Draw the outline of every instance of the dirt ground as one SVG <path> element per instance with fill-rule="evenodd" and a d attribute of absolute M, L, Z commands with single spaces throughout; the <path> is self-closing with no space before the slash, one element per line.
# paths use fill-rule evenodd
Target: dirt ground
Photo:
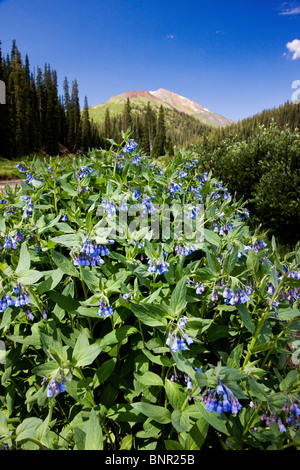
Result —
<path fill-rule="evenodd" d="M 16 180 L 18 179 L 14 180 L 0 180 L 0 191 L 2 191 L 4 190 L 6 185 L 8 185 L 12 187 L 16 187 L 15 186 L 20 184 L 20 180 Z"/>

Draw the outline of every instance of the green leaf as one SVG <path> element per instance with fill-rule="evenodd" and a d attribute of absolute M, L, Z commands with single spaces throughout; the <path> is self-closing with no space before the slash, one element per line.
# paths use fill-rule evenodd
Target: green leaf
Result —
<path fill-rule="evenodd" d="M 255 326 L 251 319 L 250 313 L 249 312 L 245 304 L 239 304 L 238 302 L 237 306 L 241 319 L 246 328 L 253 334 L 254 334 L 255 330 Z"/>
<path fill-rule="evenodd" d="M 48 414 L 44 421 L 36 428 L 36 433 L 37 439 L 43 442 L 43 439 L 46 433 L 50 423 L 51 415 L 51 411 L 49 410 Z"/>
<path fill-rule="evenodd" d="M 224 416 L 222 415 L 218 415 L 217 412 L 208 412 L 205 408 L 203 402 L 199 403 L 198 401 L 197 403 L 195 403 L 198 410 L 202 418 L 210 425 L 216 429 L 220 432 L 225 434 L 229 434 L 228 433 L 226 426 L 226 420 Z"/>
<path fill-rule="evenodd" d="M 157 422 L 163 424 L 167 424 L 171 422 L 172 421 L 171 417 L 171 413 L 168 409 L 161 406 L 159 406 L 143 402 L 138 402 L 136 403 L 132 403 L 132 407 L 136 410 Z"/>
<path fill-rule="evenodd" d="M 153 304 L 141 303 L 137 304 L 131 303 L 130 306 L 131 309 L 137 318 L 144 324 L 148 326 L 155 327 L 166 327 L 167 325 L 167 320 L 154 310 L 152 307 Z"/>
<path fill-rule="evenodd" d="M 43 277 L 44 274 L 41 272 L 34 270 L 29 270 L 25 271 L 19 272 L 18 282 L 26 286 L 30 286 L 38 282 L 41 277 Z"/>
<path fill-rule="evenodd" d="M 99 284 L 100 280 L 95 271 L 94 273 L 90 268 L 86 267 L 82 267 L 81 271 L 83 280 L 86 284 L 91 292 L 95 294 L 95 293 L 99 292 Z"/>
<path fill-rule="evenodd" d="M 64 272 L 59 269 L 55 269 L 57 270 L 49 271 L 46 275 L 44 271 L 44 277 L 49 276 L 37 286 L 37 290 L 38 294 L 42 294 L 54 289 L 60 282 L 64 274 Z"/>
<path fill-rule="evenodd" d="M 50 361 L 33 368 L 32 371 L 33 373 L 39 376 L 46 377 L 44 376 L 48 377 L 51 376 L 54 372 L 58 370 L 58 365 L 56 361 Z"/>
<path fill-rule="evenodd" d="M 16 273 L 17 275 L 21 275 L 21 273 L 26 273 L 26 271 L 29 271 L 30 267 L 30 256 L 26 242 L 23 242 L 21 246 L 20 253 L 20 255 L 18 265 L 16 269 Z"/>
<path fill-rule="evenodd" d="M 248 254 L 247 261 L 246 260 L 247 267 L 252 273 L 253 277 L 256 279 L 257 279 L 259 274 L 260 268 L 260 262 L 258 257 L 254 251 L 255 250 L 251 249 Z"/>
<path fill-rule="evenodd" d="M 50 298 L 61 308 L 67 312 L 70 312 L 78 310 L 77 309 L 80 305 L 80 303 L 70 295 L 63 295 L 56 291 L 50 291 L 49 294 Z"/>
<path fill-rule="evenodd" d="M 38 426 L 42 423 L 41 419 L 34 417 L 30 417 L 32 418 L 25 418 L 22 422 L 16 429 L 16 438 L 17 442 L 28 439 L 29 438 L 35 438 L 36 436 L 36 430 Z"/>
<path fill-rule="evenodd" d="M 184 447 L 186 450 L 197 451 L 195 450 L 200 450 L 206 439 L 209 427 L 209 424 L 206 419 L 202 418 L 198 419 L 189 432 L 189 433 L 186 438 Z"/>
<path fill-rule="evenodd" d="M 225 258 L 223 262 L 223 266 L 224 272 L 225 274 L 230 275 L 234 268 L 238 259 L 238 247 L 234 247 L 233 251 L 228 255 Z"/>
<path fill-rule="evenodd" d="M 77 277 L 79 276 L 79 272 L 71 261 L 71 260 L 67 258 L 62 254 L 58 252 L 54 251 L 53 251 L 51 256 L 53 261 L 58 268 L 64 273 L 70 276 L 73 276 Z"/>
<path fill-rule="evenodd" d="M 289 372 L 288 373 L 284 379 L 280 382 L 279 387 L 281 391 L 290 392 L 290 390 L 296 382 L 298 377 L 298 373 L 297 369 L 294 369 Z"/>
<path fill-rule="evenodd" d="M 84 330 L 82 330 L 76 341 L 72 356 L 72 362 L 78 367 L 83 367 L 92 363 L 95 359 L 100 353 L 101 349 L 98 344 L 94 344 L 90 345 L 87 334 Z"/>
<path fill-rule="evenodd" d="M 82 242 L 82 237 L 78 234 L 64 234 L 66 235 L 61 235 L 50 239 L 52 242 L 68 247 L 80 246 Z"/>
<path fill-rule="evenodd" d="M 118 274 L 113 274 L 106 282 L 105 287 L 105 291 L 108 296 L 111 293 L 116 293 L 120 292 L 120 287 L 124 284 L 126 283 L 126 279 L 132 274 L 127 271 L 124 270 L 117 273 Z"/>
<path fill-rule="evenodd" d="M 74 431 L 75 445 L 74 450 L 85 450 L 85 445 L 86 433 L 81 429 L 75 426 Z"/>
<path fill-rule="evenodd" d="M 9 431 L 8 423 L 7 418 L 3 412 L 1 410 L 0 413 L 0 436 L 3 436 L 8 435 Z"/>
<path fill-rule="evenodd" d="M 165 440 L 164 443 L 166 450 L 171 451 L 183 451 L 184 449 L 182 445 L 177 441 L 173 440 L 169 439 L 171 440 Z"/>
<path fill-rule="evenodd" d="M 127 325 L 118 328 L 105 335 L 104 337 L 96 341 L 100 348 L 102 348 L 105 346 L 110 346 L 118 343 L 122 341 L 132 334 L 138 333 L 138 331 L 135 327 Z"/>
<path fill-rule="evenodd" d="M 170 306 L 173 311 L 175 315 L 180 314 L 180 313 L 185 307 L 187 303 L 186 301 L 187 283 L 187 278 L 184 276 L 177 284 L 175 288 L 172 293 L 171 297 Z"/>
<path fill-rule="evenodd" d="M 88 421 L 85 426 L 86 437 L 85 440 L 85 450 L 103 450 L 103 437 L 102 430 L 100 425 L 99 418 L 93 408 L 90 413 L 90 417 Z"/>
<path fill-rule="evenodd" d="M 222 243 L 222 240 L 220 236 L 211 230 L 204 228 L 204 239 L 209 243 L 215 246 L 220 247 Z"/>
<path fill-rule="evenodd" d="M 291 308 L 287 309 L 278 309 L 278 317 L 277 315 L 278 320 L 285 321 L 300 317 L 300 310 L 298 309 L 294 309 Z"/>
<path fill-rule="evenodd" d="M 121 440 L 120 450 L 130 450 L 132 448 L 133 438 L 132 434 L 127 434 L 127 435 L 123 437 L 122 442 Z"/>
<path fill-rule="evenodd" d="M 163 381 L 160 376 L 150 371 L 147 371 L 143 373 L 134 373 L 134 378 L 145 385 L 152 386 L 164 386 Z"/>
<path fill-rule="evenodd" d="M 94 387 L 95 388 L 101 384 L 103 384 L 110 376 L 113 372 L 115 368 L 116 364 L 116 360 L 115 358 L 111 358 L 103 363 L 97 370 L 94 377 L 93 381 L 93 385 Z"/>
<path fill-rule="evenodd" d="M 178 433 L 187 432 L 190 430 L 191 426 L 189 419 L 189 414 L 185 411 L 181 411 L 180 409 L 176 409 L 171 413 L 172 424 Z"/>
<path fill-rule="evenodd" d="M 182 386 L 179 384 L 168 379 L 166 379 L 165 384 L 165 389 L 166 395 L 170 403 L 174 409 L 179 408 L 181 408 L 186 398 L 186 394 Z"/>
<path fill-rule="evenodd" d="M 258 383 L 254 378 L 249 377 L 248 380 L 249 387 L 251 392 L 252 396 L 259 400 L 263 402 L 267 401 L 267 395 L 265 390 L 262 384 Z"/>

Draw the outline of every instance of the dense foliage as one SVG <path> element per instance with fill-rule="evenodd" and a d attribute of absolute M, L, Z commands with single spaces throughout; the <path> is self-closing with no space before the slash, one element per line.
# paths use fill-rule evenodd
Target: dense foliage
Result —
<path fill-rule="evenodd" d="M 263 233 L 251 232 L 246 222 L 249 213 L 211 173 L 200 173 L 192 152 L 178 152 L 167 168 L 161 168 L 138 151 L 136 144 L 125 135 L 125 142 L 119 147 L 113 143 L 110 151 L 94 151 L 80 158 L 53 158 L 49 161 L 38 159 L 20 164 L 19 169 L 24 178 L 21 189 L 7 189 L 1 197 L 0 231 L 2 250 L 0 267 L 1 283 L 1 338 L 5 346 L 0 367 L 0 444 L 6 447 L 28 449 L 151 449 L 181 450 L 214 449 L 280 449 L 300 447 L 298 346 L 294 336 L 299 328 L 299 248 L 281 258 L 274 237 L 270 243 Z M 184 210 L 191 231 L 180 239 L 176 234 Z M 154 233 L 150 221 L 156 214 L 165 233 Z M 159 209 L 166 206 L 170 209 L 169 231 Z M 194 232 L 194 222 L 201 220 L 201 234 Z M 125 224 L 121 213 L 134 210 Z M 114 235 L 110 230 L 116 221 L 118 229 Z M 137 209 L 139 225 L 135 225 Z"/>
<path fill-rule="evenodd" d="M 222 180 L 228 186 L 229 190 L 239 198 L 246 200 L 255 225 L 262 224 L 263 228 L 275 236 L 285 245 L 294 245 L 299 241 L 300 225 L 300 138 L 298 129 L 291 130 L 286 126 L 283 130 L 273 121 L 268 127 L 262 126 L 258 127 L 255 133 L 246 139 L 240 134 L 229 134 L 215 146 L 212 138 L 207 137 L 196 149 L 199 159 L 199 168 L 203 171 L 212 171 L 214 175 Z"/>

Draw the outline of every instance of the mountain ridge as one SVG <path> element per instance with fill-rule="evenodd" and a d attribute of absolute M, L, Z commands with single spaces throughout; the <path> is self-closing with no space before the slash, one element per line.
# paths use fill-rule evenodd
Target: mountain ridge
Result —
<path fill-rule="evenodd" d="M 166 108 L 173 109 L 191 115 L 206 125 L 214 127 L 224 127 L 233 123 L 233 121 L 219 114 L 212 112 L 202 105 L 190 99 L 162 88 L 152 91 L 136 90 L 131 90 L 112 97 L 104 103 L 99 104 L 89 108 L 91 116 L 95 121 L 104 119 L 104 113 L 107 107 L 113 114 L 121 112 L 120 105 L 124 105 L 128 98 L 129 98 L 133 110 L 137 106 L 145 105 L 149 102 L 157 107 L 162 106 Z"/>

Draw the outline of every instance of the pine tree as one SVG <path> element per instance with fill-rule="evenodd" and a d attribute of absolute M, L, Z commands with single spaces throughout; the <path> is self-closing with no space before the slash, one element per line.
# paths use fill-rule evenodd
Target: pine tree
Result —
<path fill-rule="evenodd" d="M 27 149 L 26 146 L 26 142 L 27 136 L 25 136 L 26 131 L 25 106 L 24 96 L 23 92 L 25 84 L 21 55 L 16 45 L 16 41 L 14 39 L 13 43 L 10 62 L 10 71 L 7 90 L 8 96 L 8 102 L 10 113 L 10 120 L 11 130 L 13 134 L 13 150 L 16 156 L 20 155 L 24 155 Z"/>
<path fill-rule="evenodd" d="M 130 100 L 128 97 L 127 99 L 124 106 L 123 117 L 123 130 L 126 131 L 130 128 L 132 129 L 132 117 Z"/>
<path fill-rule="evenodd" d="M 81 124 L 82 130 L 82 147 L 84 151 L 87 151 L 90 146 L 92 145 L 91 138 L 92 137 L 91 132 L 91 125 L 89 113 L 87 96 L 85 96 L 84 103 L 84 107 L 82 115 L 82 126 Z"/>
<path fill-rule="evenodd" d="M 167 141 L 166 140 L 166 131 L 164 114 L 164 110 L 162 104 L 160 107 L 158 118 L 156 135 L 154 139 L 152 152 L 152 156 L 156 157 L 163 156 L 165 153 L 165 149 Z"/>
<path fill-rule="evenodd" d="M 68 149 L 71 149 L 72 143 L 72 109 L 70 96 L 69 91 L 69 86 L 67 77 L 66 76 L 63 83 L 64 97 L 64 105 L 65 117 L 65 121 L 64 144 Z"/>
<path fill-rule="evenodd" d="M 80 147 L 81 143 L 81 125 L 80 110 L 79 97 L 78 84 L 76 78 L 72 83 L 71 105 L 72 115 L 72 151 L 75 152 Z"/>
<path fill-rule="evenodd" d="M 0 156 L 7 157 L 11 158 L 13 156 L 10 152 L 11 145 L 10 138 L 11 133 L 10 132 L 9 115 L 8 111 L 7 94 L 7 82 L 8 74 L 7 72 L 8 66 L 5 62 L 5 59 L 2 57 L 1 42 L 0 40 L 0 80 L 4 83 L 5 89 L 5 98 L 6 104 L 0 104 Z"/>

